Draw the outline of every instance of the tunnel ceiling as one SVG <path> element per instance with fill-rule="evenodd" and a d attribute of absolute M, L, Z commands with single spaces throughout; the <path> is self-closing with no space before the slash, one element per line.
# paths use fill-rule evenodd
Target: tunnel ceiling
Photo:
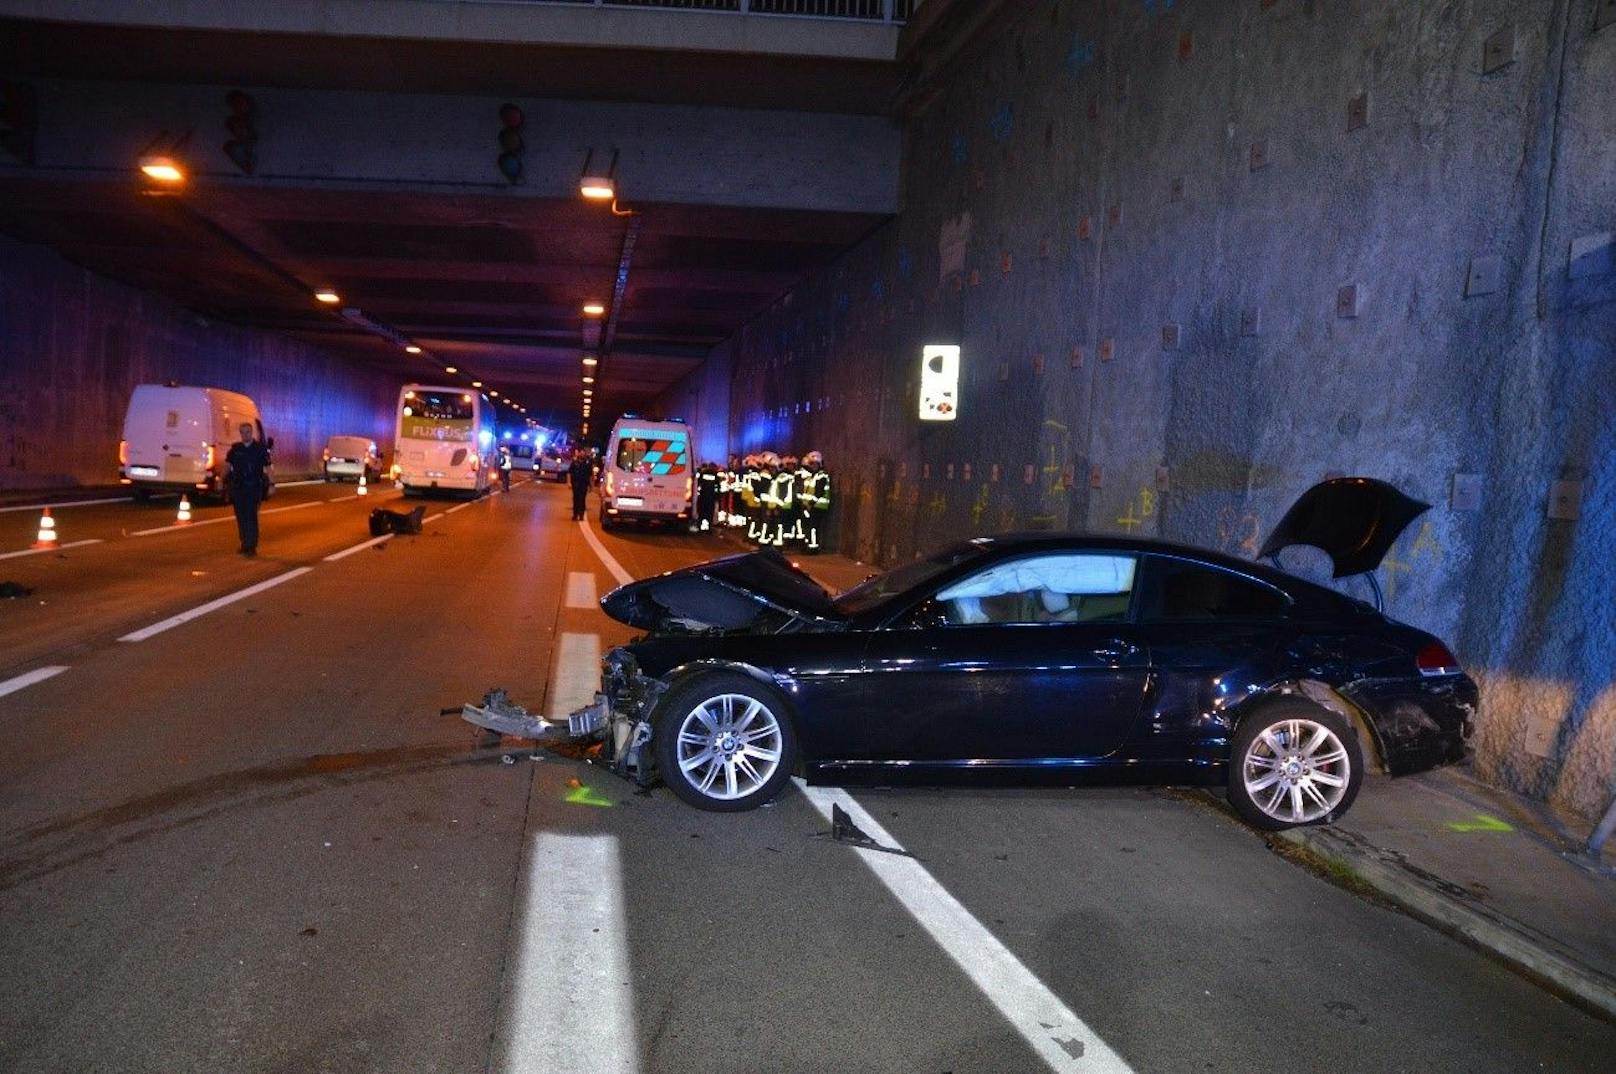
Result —
<path fill-rule="evenodd" d="M 401 379 L 442 375 L 442 365 L 451 363 L 526 404 L 532 417 L 575 420 L 588 323 L 581 306 L 592 299 L 610 304 L 628 219 L 579 200 L 434 193 L 285 189 L 210 181 L 177 196 L 150 196 L 131 183 L 0 180 L 0 232 L 48 246 L 91 271 L 165 297 L 206 317 L 284 333 L 398 372 Z M 798 280 L 865 236 L 882 218 L 865 214 L 644 204 L 613 340 L 596 383 L 596 423 L 621 410 L 643 407 Z M 311 299 L 312 288 L 333 286 L 348 306 L 425 348 L 420 358 Z"/>

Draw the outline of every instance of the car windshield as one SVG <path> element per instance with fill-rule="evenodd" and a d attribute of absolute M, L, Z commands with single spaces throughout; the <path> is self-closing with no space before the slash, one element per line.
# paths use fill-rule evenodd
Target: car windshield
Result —
<path fill-rule="evenodd" d="M 987 545 L 972 541 L 948 547 L 928 557 L 877 575 L 839 594 L 832 602 L 838 611 L 847 616 L 857 615 L 870 610 L 888 599 L 921 586 L 956 566 L 984 555 L 988 550 Z"/>

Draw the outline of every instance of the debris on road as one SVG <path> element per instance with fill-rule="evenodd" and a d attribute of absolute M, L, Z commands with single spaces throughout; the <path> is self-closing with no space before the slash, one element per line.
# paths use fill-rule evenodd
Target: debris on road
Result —
<path fill-rule="evenodd" d="M 873 850 L 905 857 L 915 857 L 909 851 L 898 848 L 886 846 L 873 839 L 860 829 L 847 812 L 838 804 L 833 804 L 831 837 L 834 841 L 848 844 L 863 849 Z"/>
<path fill-rule="evenodd" d="M 489 690 L 484 696 L 480 704 L 467 703 L 458 710 L 463 719 L 474 725 L 493 732 L 537 740 L 560 737 L 566 734 L 566 725 L 555 723 L 530 714 L 524 707 L 512 701 L 505 689 L 496 687 Z M 443 710 L 447 714 L 456 710 Z"/>
<path fill-rule="evenodd" d="M 390 534 L 401 535 L 418 534 L 422 532 L 425 511 L 425 507 L 417 507 L 408 512 L 393 511 L 385 508 L 376 508 L 369 515 L 369 529 L 372 536 L 378 537 Z"/>
<path fill-rule="evenodd" d="M 0 582 L 0 599 L 15 599 L 29 596 L 34 590 L 13 581 Z"/>

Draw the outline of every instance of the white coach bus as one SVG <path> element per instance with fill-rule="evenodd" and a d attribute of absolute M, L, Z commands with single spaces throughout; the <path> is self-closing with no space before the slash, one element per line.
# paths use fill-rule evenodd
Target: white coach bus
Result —
<path fill-rule="evenodd" d="M 474 498 L 484 493 L 495 478 L 495 417 L 493 404 L 480 393 L 462 388 L 409 384 L 401 388 L 395 444 L 395 463 L 397 478 L 406 496 L 438 491 L 467 493 Z"/>

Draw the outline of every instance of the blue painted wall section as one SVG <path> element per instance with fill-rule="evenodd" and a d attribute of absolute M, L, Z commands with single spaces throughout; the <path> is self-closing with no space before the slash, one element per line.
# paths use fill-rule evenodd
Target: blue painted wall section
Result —
<path fill-rule="evenodd" d="M 734 447 L 821 448 L 840 475 L 839 544 L 866 562 L 898 563 L 946 539 L 994 529 L 1054 527 L 1155 534 L 1249 555 L 1298 492 L 1329 474 L 1377 475 L 1436 505 L 1400 542 L 1382 572 L 1392 614 L 1448 637 L 1485 687 L 1477 759 L 1488 776 L 1586 814 L 1603 808 L 1616 786 L 1616 283 L 1611 255 L 1616 183 L 1607 148 L 1616 142 L 1616 28 L 1595 31 L 1595 0 L 1091 2 L 1019 4 L 905 127 L 904 210 L 887 226 L 743 330 L 716 375 L 730 386 Z M 930 341 L 964 346 L 963 404 L 957 423 L 925 427 L 915 419 L 920 348 Z M 944 224 L 968 234 L 960 271 L 943 271 Z M 1515 49 L 1499 66 L 1485 43 L 1512 29 Z"/>

